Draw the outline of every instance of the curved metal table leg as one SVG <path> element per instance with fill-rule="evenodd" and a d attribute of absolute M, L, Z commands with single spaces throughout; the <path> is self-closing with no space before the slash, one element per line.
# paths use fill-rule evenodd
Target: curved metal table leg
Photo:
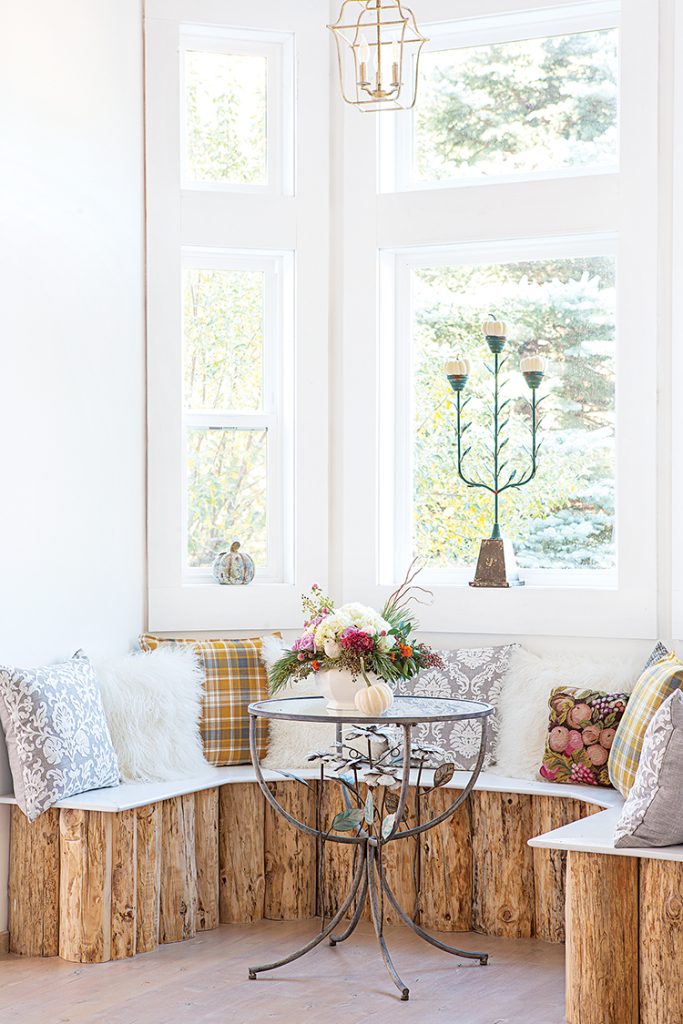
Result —
<path fill-rule="evenodd" d="M 354 932 L 360 920 L 367 898 L 368 886 L 367 879 L 367 875 L 364 875 L 358 898 L 357 905 L 352 918 L 344 932 L 338 936 L 332 935 L 329 941 L 330 946 L 334 946 L 347 940 Z"/>
<path fill-rule="evenodd" d="M 379 943 L 385 965 L 396 986 L 401 994 L 401 1000 L 406 1002 L 409 998 L 409 989 L 401 979 L 395 968 L 383 935 L 383 922 L 380 915 L 377 898 L 377 887 L 375 877 L 375 856 L 373 848 L 368 847 L 367 872 L 371 915 L 377 939 Z"/>
<path fill-rule="evenodd" d="M 325 927 L 311 940 L 304 946 L 293 953 L 277 961 L 248 969 L 248 977 L 255 981 L 257 974 L 275 969 L 293 962 L 308 953 L 322 942 L 337 926 L 349 909 L 365 875 L 366 863 L 366 854 L 361 848 L 357 869 L 347 896 L 337 913 Z"/>
<path fill-rule="evenodd" d="M 394 895 L 386 879 L 382 875 L 381 880 L 382 886 L 393 908 L 402 920 L 416 935 L 435 947 L 447 953 L 469 959 L 478 960 L 483 967 L 488 964 L 488 953 L 467 951 L 444 943 L 430 934 L 414 921 L 403 909 Z"/>

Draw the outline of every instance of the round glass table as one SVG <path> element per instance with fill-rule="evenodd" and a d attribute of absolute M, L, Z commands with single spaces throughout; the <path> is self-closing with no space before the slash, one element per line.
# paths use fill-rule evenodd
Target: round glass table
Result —
<path fill-rule="evenodd" d="M 421 835 L 451 817 L 467 799 L 481 772 L 485 756 L 489 717 L 493 712 L 492 706 L 480 702 L 416 696 L 397 696 L 391 708 L 380 716 L 366 716 L 357 711 L 329 711 L 324 697 L 270 699 L 249 705 L 251 755 L 257 781 L 269 805 L 295 828 L 322 843 L 326 841 L 354 846 L 354 870 L 350 886 L 333 917 L 327 923 L 323 916 L 319 933 L 303 947 L 276 961 L 249 968 L 249 977 L 284 966 L 310 952 L 327 938 L 332 947 L 352 936 L 367 903 L 385 965 L 403 1000 L 409 999 L 409 990 L 396 971 L 384 935 L 383 905 L 385 896 L 402 922 L 426 942 L 450 954 L 487 963 L 489 954 L 462 950 L 442 942 L 424 930 L 398 902 L 384 874 L 382 850 L 389 843 Z M 320 782 L 337 781 L 343 798 L 341 809 L 327 829 L 318 828 L 296 819 L 282 806 L 264 779 L 257 751 L 256 726 L 258 718 L 336 724 L 336 741 L 329 751 L 312 751 L 310 761 L 320 763 Z M 430 789 L 446 786 L 455 772 L 447 752 L 413 737 L 413 728 L 424 723 L 472 721 L 482 722 L 478 758 L 463 789 L 455 792 L 453 801 L 444 811 L 423 822 L 419 812 L 421 787 L 431 772 L 428 761 L 440 760 L 433 773 Z M 418 813 L 415 825 L 406 816 L 412 768 L 417 768 L 416 785 Z M 350 911 L 355 900 L 355 908 L 343 931 L 335 932 Z"/>

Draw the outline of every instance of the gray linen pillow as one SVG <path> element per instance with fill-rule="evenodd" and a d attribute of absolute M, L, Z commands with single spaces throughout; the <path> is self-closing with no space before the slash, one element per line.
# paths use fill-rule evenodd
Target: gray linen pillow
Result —
<path fill-rule="evenodd" d="M 680 798 L 683 785 L 683 692 L 677 690 L 661 704 L 647 728 L 635 781 L 630 791 L 615 830 L 615 848 L 663 847 L 683 843 L 683 805 Z"/>
<path fill-rule="evenodd" d="M 73 659 L 57 665 L 28 669 L 0 666 L 0 722 L 4 731 L 17 804 L 31 822 L 62 799 L 89 790 L 118 785 L 119 768 L 108 730 L 98 683 L 89 659 L 79 652 Z"/>
<path fill-rule="evenodd" d="M 396 693 L 402 695 L 416 695 L 482 701 L 497 706 L 511 654 L 520 645 L 511 644 L 504 646 L 468 649 L 446 650 L 438 652 L 444 663 L 444 669 L 432 668 L 423 670 L 414 679 L 397 682 Z M 413 729 L 413 740 L 440 746 L 453 756 L 456 767 L 461 770 L 472 770 L 476 763 L 480 745 L 481 723 L 475 720 L 466 722 L 422 724 Z M 493 754 L 498 733 L 498 718 L 495 712 L 489 719 L 489 732 L 484 769 L 495 763 Z"/>

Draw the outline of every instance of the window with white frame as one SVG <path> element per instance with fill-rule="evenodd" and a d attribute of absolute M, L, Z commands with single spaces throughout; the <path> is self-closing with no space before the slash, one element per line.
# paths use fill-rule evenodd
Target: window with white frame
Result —
<path fill-rule="evenodd" d="M 411 112 L 378 118 L 376 164 L 367 165 L 372 130 L 345 114 L 345 147 L 365 154 L 362 168 L 346 163 L 344 284 L 354 297 L 345 308 L 346 387 L 356 395 L 355 412 L 344 421 L 355 475 L 366 498 L 362 518 L 350 498 L 344 506 L 349 561 L 345 589 L 375 601 L 415 556 L 425 563 L 424 580 L 434 591 L 434 604 L 422 614 L 423 624 L 433 630 L 629 635 L 653 629 L 656 607 L 654 517 L 655 476 L 649 447 L 656 435 L 655 373 L 657 154 L 656 130 L 641 135 L 657 96 L 657 18 L 634 0 L 536 4 L 502 0 L 487 17 L 473 0 L 463 0 L 455 20 L 443 0 L 423 0 L 420 25 L 429 40 L 421 59 L 417 105 Z M 527 586 L 511 599 L 468 589 L 481 540 L 492 533 L 492 495 L 467 487 L 457 476 L 455 400 L 444 373 L 445 360 L 459 354 L 469 359 L 470 474 L 487 481 L 491 382 L 481 325 L 491 314 L 509 323 L 507 474 L 526 468 L 531 438 L 529 392 L 518 366 L 524 353 L 546 356 L 540 472 L 531 484 L 501 499 L 501 528 L 514 543 Z M 368 362 L 368 325 L 378 322 L 376 361 Z M 361 356 L 367 369 L 361 382 L 353 370 Z M 375 584 L 362 584 L 367 566 L 374 566 Z M 374 420 L 361 412 L 374 402 Z"/>
<path fill-rule="evenodd" d="M 530 395 L 518 370 L 520 358 L 528 352 L 546 357 L 549 366 L 543 397 L 542 470 L 530 485 L 500 498 L 506 535 L 514 539 L 520 567 L 554 573 L 589 571 L 593 582 L 613 583 L 616 572 L 616 238 L 608 218 L 603 232 L 591 237 L 522 238 L 460 244 L 454 227 L 452 245 L 393 251 L 395 307 L 396 355 L 394 522 L 392 563 L 384 568 L 394 575 L 415 556 L 422 560 L 434 580 L 460 580 L 476 560 L 479 543 L 491 531 L 491 494 L 465 485 L 453 475 L 454 400 L 442 366 L 453 352 L 470 359 L 468 437 L 470 476 L 490 484 L 490 378 L 480 325 L 491 312 L 508 323 L 511 335 L 507 348 L 506 472 L 521 479 L 530 459 Z M 534 202 L 533 182 L 542 176 L 576 177 L 575 203 L 594 185 L 590 175 L 618 171 L 618 4 L 604 2 L 531 15 L 525 12 L 434 27 L 420 71 L 420 104 L 385 137 L 380 159 L 392 165 L 395 190 L 454 187 L 479 181 L 490 187 L 521 179 L 530 185 L 528 200 Z M 485 234 L 496 236 L 492 217 Z"/>
<path fill-rule="evenodd" d="M 148 0 L 146 14 L 147 163 L 148 167 L 149 485 L 150 627 L 160 630 L 281 627 L 297 620 L 299 592 L 311 579 L 326 576 L 325 470 L 321 495 L 305 495 L 301 467 L 320 460 L 326 446 L 325 403 L 322 397 L 315 410 L 299 399 L 307 373 L 325 377 L 327 315 L 327 257 L 327 202 L 318 187 L 317 173 L 327 173 L 327 136 L 319 127 L 326 108 L 329 54 L 311 42 L 328 41 L 313 0 L 305 0 L 284 14 L 276 0 L 263 0 L 249 15 L 236 0 L 181 0 L 171 12 L 162 0 Z M 257 577 L 250 588 L 220 587 L 212 577 L 213 560 L 236 539 L 255 561 Z M 311 520 L 324 524 L 312 536 Z"/>

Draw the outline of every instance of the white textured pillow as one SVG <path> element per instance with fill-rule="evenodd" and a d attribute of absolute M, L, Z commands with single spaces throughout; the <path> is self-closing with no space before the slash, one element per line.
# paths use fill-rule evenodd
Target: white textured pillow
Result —
<path fill-rule="evenodd" d="M 520 647 L 512 653 L 498 705 L 499 727 L 495 757 L 496 765 L 489 770 L 495 774 L 516 778 L 536 780 L 543 760 L 548 722 L 548 701 L 551 690 L 559 686 L 577 687 L 610 692 L 615 691 L 630 693 L 642 670 L 639 660 L 613 656 L 609 658 L 569 653 L 540 657 Z"/>
<path fill-rule="evenodd" d="M 306 756 L 314 750 L 327 748 L 335 742 L 336 729 L 334 724 L 319 724 L 303 722 L 290 722 L 282 720 L 269 720 L 269 742 L 267 755 L 261 763 L 264 768 L 284 770 L 297 769 L 311 766 Z M 314 677 L 288 685 L 277 693 L 279 697 L 321 696 L 321 689 Z M 263 643 L 261 657 L 267 669 L 270 669 L 286 647 L 283 641 L 275 637 L 265 637 Z"/>
<path fill-rule="evenodd" d="M 204 757 L 199 729 L 203 680 L 203 672 L 191 647 L 176 647 L 168 645 L 150 652 L 109 659 L 95 665 L 113 746 L 116 751 L 123 783 L 166 781 L 205 774 L 210 768 Z"/>

